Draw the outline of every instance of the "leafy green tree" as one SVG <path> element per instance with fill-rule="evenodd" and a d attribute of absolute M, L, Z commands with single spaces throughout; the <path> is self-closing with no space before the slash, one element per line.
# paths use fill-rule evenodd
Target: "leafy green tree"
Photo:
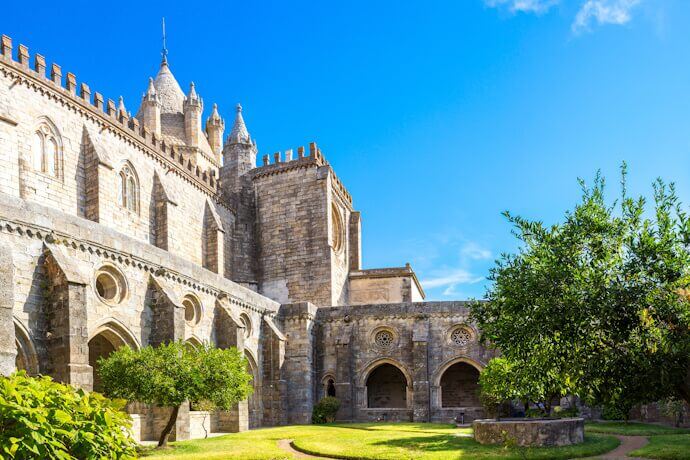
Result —
<path fill-rule="evenodd" d="M 159 438 L 158 447 L 167 445 L 168 438 L 177 418 L 180 407 L 188 402 L 204 404 L 207 408 L 229 409 L 238 402 L 247 398 L 252 392 L 251 375 L 246 371 L 247 361 L 236 348 L 220 349 L 205 345 L 198 347 L 192 347 L 180 341 L 168 343 L 155 348 L 150 346 L 137 350 L 125 347 L 119 349 L 106 358 L 99 360 L 100 372 L 106 394 L 132 401 L 172 408 L 170 417 Z"/>
<path fill-rule="evenodd" d="M 107 459 L 134 459 L 136 455 L 136 444 L 131 435 L 131 419 L 124 410 L 125 400 L 111 400 L 96 392 L 86 392 L 67 385 L 55 382 L 49 377 L 30 378 L 23 370 L 8 377 L 0 377 L 0 459 L 38 459 L 73 460 L 90 458 Z"/>
<path fill-rule="evenodd" d="M 591 404 L 615 405 L 626 413 L 634 404 L 677 396 L 690 403 L 690 311 L 687 292 L 690 281 L 690 222 L 677 197 L 675 187 L 658 180 L 654 183 L 654 203 L 650 210 L 645 199 L 627 197 L 625 184 L 626 168 L 622 167 L 622 198 L 607 204 L 604 193 L 605 181 L 598 173 L 591 187 L 581 181 L 582 199 L 561 223 L 550 225 L 505 213 L 521 246 L 516 253 L 502 255 L 491 272 L 486 301 L 472 305 L 472 317 L 482 332 L 482 339 L 500 349 L 503 357 L 531 384 L 580 396 Z M 524 369 L 533 372 L 525 377 Z"/>

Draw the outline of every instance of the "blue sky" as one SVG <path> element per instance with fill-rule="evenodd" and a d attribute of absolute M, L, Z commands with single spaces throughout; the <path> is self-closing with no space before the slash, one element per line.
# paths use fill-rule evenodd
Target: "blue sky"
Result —
<path fill-rule="evenodd" d="M 156 74 L 160 59 L 160 17 L 166 16 L 170 67 L 184 89 L 193 80 L 209 111 L 215 101 L 226 121 L 232 118 L 232 106 L 241 101 L 249 130 L 258 143 L 260 155 L 317 142 L 354 197 L 356 207 L 363 212 L 363 259 L 365 267 L 401 266 L 410 261 L 424 283 L 429 299 L 457 299 L 482 296 L 489 267 L 501 252 L 515 250 L 515 242 L 500 211 L 506 210 L 552 223 L 580 197 L 576 177 L 591 178 L 598 168 L 610 179 L 612 194 L 617 192 L 617 169 L 623 159 L 629 163 L 631 192 L 647 194 L 655 176 L 676 182 L 682 199 L 690 201 L 690 2 L 683 0 L 503 0 L 296 2 L 108 2 L 48 2 L 28 8 L 15 1 L 5 3 L 0 18 L 0 31 L 59 64 L 108 98 L 124 97 L 128 109 L 135 113 L 149 76 Z"/>

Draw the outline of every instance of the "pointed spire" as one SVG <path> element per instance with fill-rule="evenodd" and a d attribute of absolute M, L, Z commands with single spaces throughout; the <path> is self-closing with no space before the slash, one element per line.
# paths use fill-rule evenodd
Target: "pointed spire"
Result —
<path fill-rule="evenodd" d="M 215 102 L 213 105 L 212 112 L 207 120 L 207 124 L 216 123 L 222 123 L 222 119 L 219 114 L 217 109 L 217 105 Z"/>
<path fill-rule="evenodd" d="M 154 81 L 152 77 L 149 77 L 149 82 L 146 94 L 146 96 L 152 97 L 156 95 L 156 89 L 155 91 Z"/>
<path fill-rule="evenodd" d="M 251 141 L 250 136 L 246 127 L 242 114 L 242 106 L 238 103 L 236 107 L 236 117 L 231 131 L 228 138 L 228 141 L 234 143 L 250 143 Z"/>
<path fill-rule="evenodd" d="M 195 86 L 194 82 L 191 82 L 190 84 L 190 88 L 189 93 L 187 97 L 189 100 L 196 99 L 198 98 L 197 94 L 195 90 Z"/>
<path fill-rule="evenodd" d="M 165 19 L 163 16 L 162 21 L 162 49 L 161 53 L 162 55 L 162 59 L 161 66 L 166 65 L 167 67 L 167 57 L 168 51 L 166 45 L 166 36 L 165 23 Z"/>
<path fill-rule="evenodd" d="M 127 111 L 125 107 L 124 102 L 123 96 L 120 96 L 119 98 L 118 111 L 120 114 L 127 114 Z"/>

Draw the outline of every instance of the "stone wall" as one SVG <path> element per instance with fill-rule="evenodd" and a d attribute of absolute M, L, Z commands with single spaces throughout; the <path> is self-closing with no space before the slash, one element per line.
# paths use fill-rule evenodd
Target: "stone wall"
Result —
<path fill-rule="evenodd" d="M 474 405 L 450 408 L 442 406 L 441 380 L 446 371 L 455 363 L 465 363 L 480 370 L 494 354 L 479 344 L 477 330 L 469 321 L 469 312 L 464 302 L 423 302 L 416 303 L 382 304 L 319 308 L 316 315 L 315 396 L 317 400 L 325 395 L 324 381 L 329 378 L 335 378 L 336 396 L 343 402 L 337 418 L 341 420 L 410 419 L 417 421 L 438 421 L 449 422 L 462 413 L 466 413 L 466 421 L 481 416 L 483 412 L 476 400 L 468 397 L 463 400 Z M 369 408 L 367 381 L 373 371 L 385 364 L 396 366 L 406 378 L 406 408 Z M 476 382 L 462 378 L 456 384 L 466 386 L 467 395 L 476 390 Z"/>
<path fill-rule="evenodd" d="M 347 280 L 349 263 L 348 240 L 349 225 L 351 202 L 333 172 L 312 143 L 312 152 L 309 156 L 283 163 L 277 153 L 278 162 L 260 167 L 252 171 L 256 202 L 260 281 L 260 292 L 281 303 L 287 303 L 308 301 L 318 305 L 340 305 L 347 301 Z"/>

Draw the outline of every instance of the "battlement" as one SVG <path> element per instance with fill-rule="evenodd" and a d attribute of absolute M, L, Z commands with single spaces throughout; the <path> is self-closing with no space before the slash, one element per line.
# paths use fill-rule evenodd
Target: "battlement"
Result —
<path fill-rule="evenodd" d="M 14 52 L 12 39 L 4 34 L 0 38 L 0 71 L 15 78 L 17 83 L 31 87 L 54 99 L 67 102 L 72 109 L 101 124 L 103 129 L 107 129 L 154 158 L 200 189 L 212 195 L 217 193 L 219 186 L 215 170 L 211 168 L 203 170 L 195 163 L 192 156 L 186 160 L 182 150 L 172 145 L 168 145 L 154 133 L 140 125 L 139 120 L 123 109 L 124 101 L 120 100 L 119 109 L 113 99 L 105 99 L 101 93 L 95 92 L 84 82 L 78 82 L 76 75 L 70 72 L 66 73 L 64 79 L 61 66 L 53 62 L 48 70 L 45 57 L 35 53 L 33 67 L 30 66 L 29 48 L 21 43 Z"/>
<path fill-rule="evenodd" d="M 352 197 L 327 160 L 315 142 L 309 143 L 309 152 L 307 153 L 304 146 L 301 146 L 296 149 L 297 154 L 295 159 L 293 149 L 289 149 L 284 152 L 275 152 L 272 156 L 266 153 L 262 157 L 262 165 L 257 167 L 254 171 L 254 177 L 260 177 L 287 172 L 295 169 L 312 166 L 320 167 L 325 166 L 331 170 L 333 179 L 333 185 L 336 190 L 343 198 L 347 203 L 352 204 Z M 271 158 L 274 160 L 271 164 Z"/>

